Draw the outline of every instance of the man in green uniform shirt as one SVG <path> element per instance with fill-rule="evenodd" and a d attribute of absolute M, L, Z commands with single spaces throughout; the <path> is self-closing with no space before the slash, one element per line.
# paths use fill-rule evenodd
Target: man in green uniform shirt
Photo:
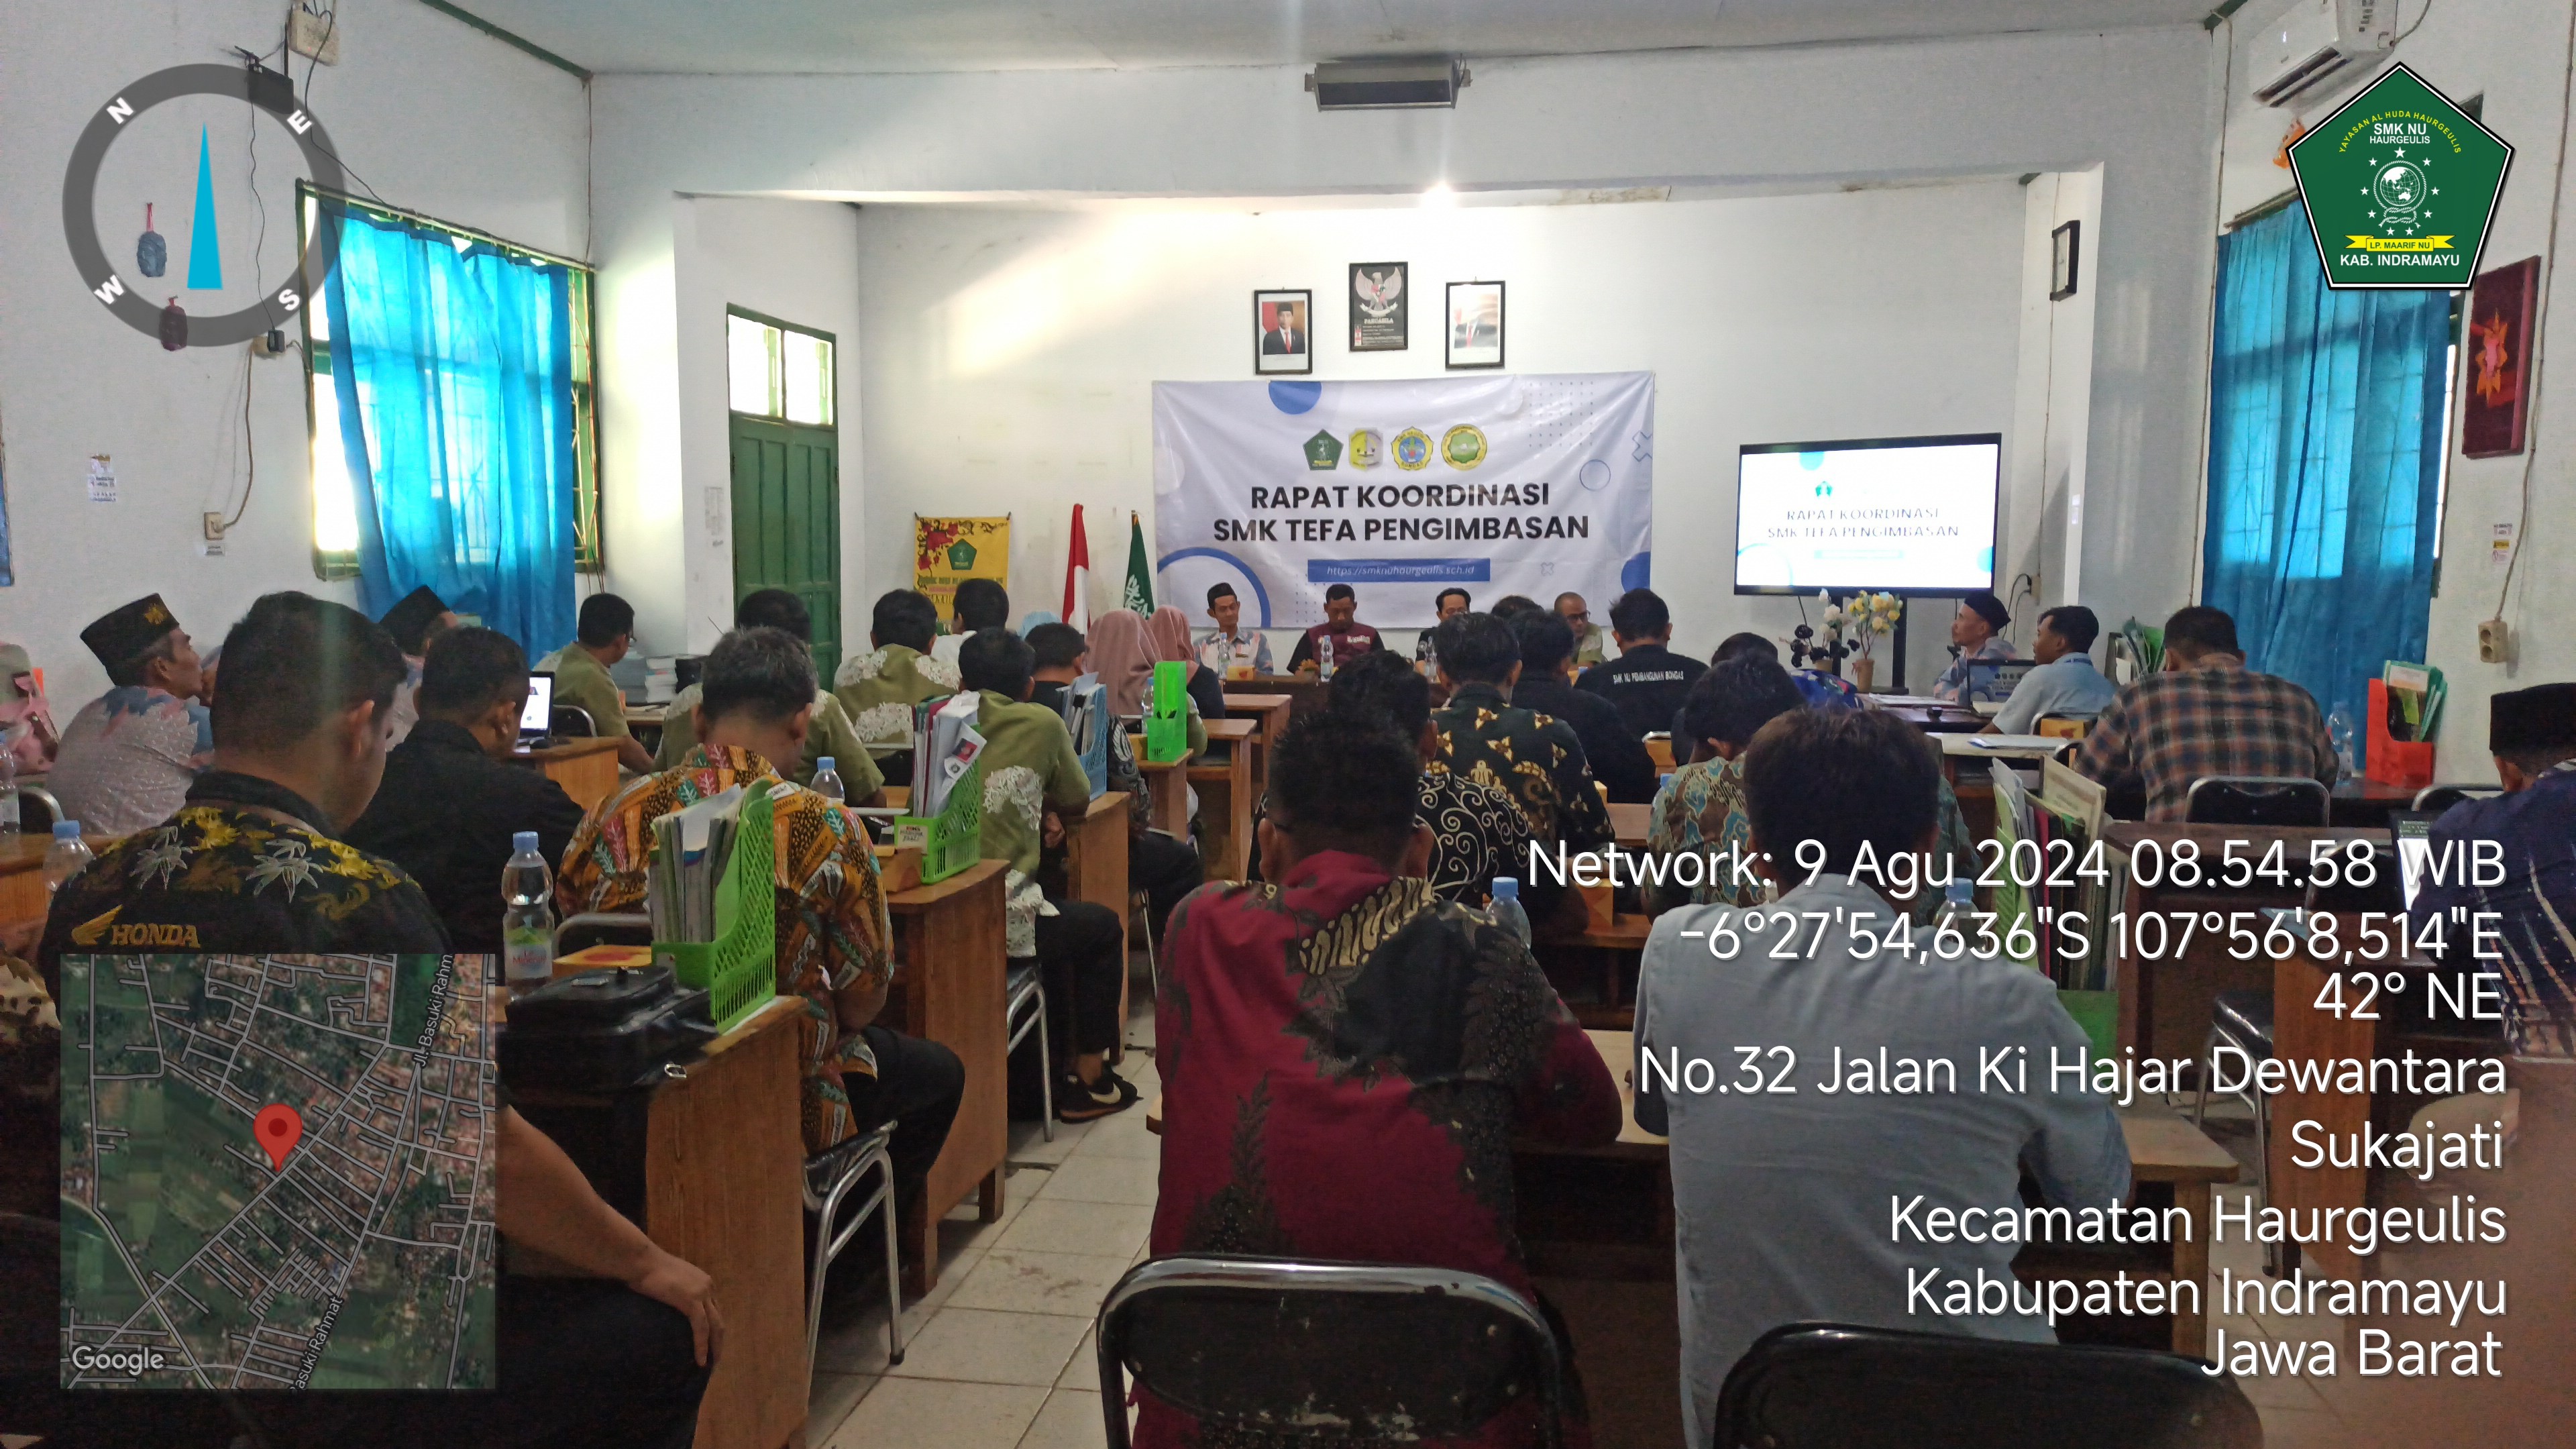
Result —
<path fill-rule="evenodd" d="M 585 599 L 580 607 L 576 640 L 539 663 L 538 670 L 554 673 L 553 703 L 578 706 L 589 714 L 597 737 L 617 739 L 620 766 L 629 772 L 646 773 L 653 769 L 653 757 L 632 737 L 624 717 L 625 697 L 607 670 L 625 658 L 632 647 L 635 615 L 632 606 L 620 596 L 602 592 Z"/>
<path fill-rule="evenodd" d="M 848 803 L 861 806 L 876 803 L 884 782 L 878 767 L 869 756 L 840 701 L 830 691 L 818 689 L 800 760 L 792 771 L 783 772 L 797 784 L 810 786 L 821 758 L 832 758 Z M 787 590 L 771 588 L 754 591 L 736 605 L 735 628 L 775 627 L 810 645 L 812 634 L 811 614 L 801 599 Z M 653 763 L 655 773 L 678 768 L 697 744 L 694 715 L 703 693 L 694 683 L 679 693 L 665 710 L 660 741 Z"/>
<path fill-rule="evenodd" d="M 961 683 L 954 665 L 931 654 L 937 623 L 936 608 L 927 596 L 911 589 L 895 589 L 877 598 L 873 608 L 870 651 L 845 658 L 835 677 L 834 692 L 851 720 L 859 740 L 866 744 L 908 746 L 912 738 L 914 706 L 956 693 Z M 911 777 L 911 751 L 905 747 L 876 761 L 887 784 L 909 785 Z"/>

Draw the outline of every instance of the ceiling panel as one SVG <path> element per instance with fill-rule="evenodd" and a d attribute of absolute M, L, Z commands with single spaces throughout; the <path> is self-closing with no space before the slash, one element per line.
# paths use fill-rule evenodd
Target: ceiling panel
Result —
<path fill-rule="evenodd" d="M 2197 21 L 2219 0 L 1285 0 L 765 0 L 461 0 L 461 7 L 592 70 L 604 72 L 804 73 L 1299 64 L 1330 58 L 1429 52 L 1485 57 L 1753 46 L 2159 26 Z"/>

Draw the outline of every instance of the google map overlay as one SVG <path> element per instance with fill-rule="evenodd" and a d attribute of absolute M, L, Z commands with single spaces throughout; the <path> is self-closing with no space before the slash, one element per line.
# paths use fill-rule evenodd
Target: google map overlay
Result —
<path fill-rule="evenodd" d="M 63 959 L 63 1371 L 65 1388 L 284 1389 L 479 1389 L 493 1386 L 496 1081 L 491 1052 L 496 1004 L 482 956 L 68 955 Z"/>

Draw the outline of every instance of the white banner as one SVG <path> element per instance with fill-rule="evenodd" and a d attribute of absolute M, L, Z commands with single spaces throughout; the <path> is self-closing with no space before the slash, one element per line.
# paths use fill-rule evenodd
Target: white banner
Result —
<path fill-rule="evenodd" d="M 1647 584 L 1652 512 L 1653 374 L 1629 373 L 1337 382 L 1289 380 L 1154 385 L 1157 594 L 1206 624 L 1205 591 L 1219 580 L 1234 585 L 1248 626 L 1300 629 L 1323 621 L 1323 593 L 1336 582 L 1357 591 L 1361 622 L 1414 629 L 1434 622 L 1436 595 L 1452 586 L 1468 589 L 1477 608 L 1514 593 L 1548 604 L 1561 592 L 1581 593 L 1598 618 L 1623 589 Z"/>

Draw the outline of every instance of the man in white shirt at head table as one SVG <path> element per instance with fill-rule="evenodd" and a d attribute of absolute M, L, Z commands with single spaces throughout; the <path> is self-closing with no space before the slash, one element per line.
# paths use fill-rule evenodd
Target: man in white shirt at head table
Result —
<path fill-rule="evenodd" d="M 2097 669 L 2088 651 L 2100 633 L 2097 615 L 2082 605 L 2063 605 L 2042 612 L 2034 635 L 2032 653 L 2038 666 L 2025 673 L 1987 729 L 1988 733 L 2029 734 L 2043 716 L 2058 715 L 2091 719 L 2108 706 L 2117 693 L 2116 686 Z"/>
<path fill-rule="evenodd" d="M 1675 1208 L 1683 1415 L 1690 1449 L 1706 1449 L 1721 1385 L 1738 1358 L 1768 1329 L 1805 1319 L 2033 1342 L 2054 1340 L 2043 1316 L 1950 1312 L 1952 1284 L 1998 1283 L 2009 1293 L 2019 1242 L 1908 1230 L 1936 1210 L 2018 1213 L 2025 1166 L 2049 1204 L 2084 1211 L 2120 1207 L 2131 1184 L 2127 1143 L 2108 1100 L 2048 1071 L 2052 1060 L 2080 1073 L 2089 1045 L 2043 971 L 1970 952 L 1948 961 L 1931 954 L 1932 932 L 1912 931 L 1912 953 L 1880 944 L 1905 908 L 1851 868 L 1865 842 L 1879 858 L 1929 852 L 1935 840 L 1940 759 L 1916 728 L 1885 712 L 1794 710 L 1759 730 L 1743 755 L 1751 851 L 1786 891 L 1755 928 L 1746 910 L 1718 905 L 1681 908 L 1658 918 L 1644 952 L 1635 1025 L 1636 1121 L 1668 1136 Z M 1805 840 L 1822 846 L 1819 874 L 1792 864 Z M 1775 957 L 1782 931 L 1796 932 L 1797 949 Z M 1997 1060 L 2010 1063 L 2001 1081 L 1980 1069 Z M 1664 1073 L 1676 1056 L 1684 1069 L 1677 1086 Z"/>

